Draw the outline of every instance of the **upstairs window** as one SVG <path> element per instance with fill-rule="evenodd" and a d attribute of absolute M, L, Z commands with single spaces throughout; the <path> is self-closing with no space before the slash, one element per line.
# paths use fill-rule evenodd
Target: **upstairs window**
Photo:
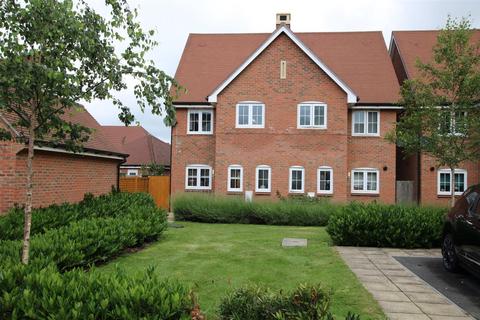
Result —
<path fill-rule="evenodd" d="M 271 169 L 269 166 L 261 165 L 256 168 L 256 186 L 255 191 L 258 192 L 270 192 L 271 188 Z"/>
<path fill-rule="evenodd" d="M 212 134 L 213 130 L 213 114 L 212 110 L 188 110 L 188 129 L 187 134 Z"/>
<path fill-rule="evenodd" d="M 236 128 L 264 128 L 265 105 L 260 103 L 254 102 L 246 102 L 237 104 L 236 117 Z"/>
<path fill-rule="evenodd" d="M 289 192 L 292 193 L 303 193 L 304 191 L 304 167 L 295 166 L 294 167 L 290 167 L 289 172 Z"/>
<path fill-rule="evenodd" d="M 210 190 L 211 188 L 212 172 L 212 168 L 207 165 L 190 165 L 186 167 L 186 180 L 185 185 L 186 183 L 185 189 L 201 190 Z"/>
<path fill-rule="evenodd" d="M 352 174 L 351 193 L 379 193 L 379 174 L 378 170 L 374 169 L 353 169 Z"/>
<path fill-rule="evenodd" d="M 354 111 L 352 115 L 352 135 L 357 136 L 379 136 L 380 128 L 380 115 L 378 111 Z"/>
<path fill-rule="evenodd" d="M 323 103 L 318 103 L 314 102 L 310 103 L 302 103 L 298 105 L 297 114 L 297 128 L 310 128 L 325 129 L 327 126 L 327 105 Z"/>
<path fill-rule="evenodd" d="M 439 126 L 439 130 L 441 134 L 450 135 L 462 135 L 466 134 L 467 128 L 467 122 L 466 124 L 467 116 L 467 112 L 455 112 L 443 111 L 440 115 L 441 117 Z"/>
<path fill-rule="evenodd" d="M 227 190 L 233 192 L 241 192 L 243 188 L 243 170 L 242 166 L 238 165 L 232 165 L 228 167 L 228 183 Z"/>
<path fill-rule="evenodd" d="M 451 195 L 451 169 L 438 169 L 437 188 L 437 195 Z M 466 190 L 467 184 L 467 171 L 462 169 L 454 169 L 455 191 L 455 195 L 460 195 Z"/>

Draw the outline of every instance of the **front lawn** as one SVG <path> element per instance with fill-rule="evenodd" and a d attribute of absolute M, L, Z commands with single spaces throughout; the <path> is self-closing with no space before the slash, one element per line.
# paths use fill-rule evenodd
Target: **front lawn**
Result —
<path fill-rule="evenodd" d="M 156 272 L 165 277 L 177 278 L 194 287 L 199 296 L 199 302 L 202 310 L 212 319 L 221 298 L 232 289 L 248 283 L 266 285 L 274 289 L 292 289 L 300 283 L 321 283 L 333 289 L 332 313 L 336 316 L 345 316 L 349 310 L 359 314 L 365 319 L 377 319 L 385 317 L 378 305 L 368 292 L 362 286 L 330 245 L 330 238 L 323 227 L 294 227 L 224 224 L 208 224 L 180 222 L 186 228 L 169 228 L 158 242 L 137 253 L 123 255 L 113 262 L 100 268 L 104 272 L 113 272 L 117 264 L 130 273 L 145 272 L 149 266 L 156 266 Z M 281 248 L 281 241 L 285 237 L 308 238 L 308 248 Z"/>

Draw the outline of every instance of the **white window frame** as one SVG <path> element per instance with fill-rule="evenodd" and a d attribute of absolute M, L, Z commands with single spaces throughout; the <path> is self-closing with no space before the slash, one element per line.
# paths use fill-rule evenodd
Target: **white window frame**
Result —
<path fill-rule="evenodd" d="M 260 193 L 267 193 L 271 192 L 271 183 L 272 179 L 271 174 L 271 167 L 267 165 L 260 165 L 256 167 L 255 184 L 255 192 Z M 268 188 L 266 189 L 259 189 L 258 186 L 259 170 L 266 170 L 269 172 L 268 179 Z"/>
<path fill-rule="evenodd" d="M 457 131 L 456 117 L 455 113 L 463 113 L 465 118 L 469 117 L 468 116 L 468 112 L 466 111 L 456 111 L 458 112 L 450 111 L 443 111 L 445 112 L 449 112 L 450 114 L 448 126 L 449 126 L 449 130 L 450 132 L 446 135 L 453 136 L 451 135 L 460 136 L 464 136 L 465 134 L 466 133 L 458 132 Z M 441 130 L 441 125 L 440 123 L 438 129 Z"/>
<path fill-rule="evenodd" d="M 354 194 L 379 194 L 380 186 L 380 173 L 378 169 L 372 168 L 356 168 L 351 170 L 351 193 Z M 362 172 L 363 174 L 363 190 L 354 190 L 354 173 L 356 173 L 357 172 Z M 367 190 L 367 184 L 368 180 L 367 177 L 368 173 L 376 173 L 376 190 Z"/>
<path fill-rule="evenodd" d="M 333 174 L 333 170 L 332 167 L 326 166 L 320 166 L 317 170 L 317 193 L 320 194 L 333 194 L 334 182 Z M 330 174 L 330 190 L 320 190 L 320 172 L 322 172 L 323 171 L 328 171 Z"/>
<path fill-rule="evenodd" d="M 240 165 L 230 165 L 228 168 L 228 174 L 227 187 L 227 191 L 232 192 L 242 192 L 243 190 L 243 167 Z M 231 179 L 231 170 L 233 169 L 240 170 L 240 188 L 231 188 L 231 183 L 230 185 Z"/>
<path fill-rule="evenodd" d="M 300 166 L 291 166 L 289 169 L 289 193 L 304 193 L 305 179 L 305 171 L 304 167 Z M 301 190 L 293 190 L 292 187 L 292 175 L 293 171 L 301 171 L 302 173 Z"/>
<path fill-rule="evenodd" d="M 236 128 L 264 128 L 265 126 L 265 104 L 261 102 L 255 101 L 243 101 L 245 102 L 241 102 L 237 103 L 236 108 L 236 113 L 235 120 Z M 255 124 L 253 124 L 253 106 L 261 106 L 262 108 L 262 123 L 261 125 Z M 248 106 L 248 124 L 239 124 L 239 110 L 240 106 Z"/>
<path fill-rule="evenodd" d="M 212 186 L 212 171 L 213 171 L 211 166 L 202 164 L 193 164 L 191 165 L 187 165 L 185 169 L 185 189 L 188 190 L 211 190 Z M 197 169 L 196 180 L 197 178 L 197 186 L 189 186 L 188 183 L 188 170 L 190 169 Z M 201 170 L 202 169 L 209 169 L 209 186 L 200 186 Z"/>
<path fill-rule="evenodd" d="M 450 188 L 452 188 L 451 181 L 452 176 L 451 174 L 451 170 L 449 169 L 439 169 L 437 173 L 437 195 L 447 196 L 451 195 L 451 191 L 446 192 L 440 190 L 440 175 L 445 173 L 450 174 L 450 180 L 449 178 Z M 469 189 L 468 188 L 468 175 L 467 170 L 463 169 L 454 169 L 454 174 L 463 174 L 464 176 L 464 191 L 461 192 L 455 192 L 455 195 L 462 195 L 465 190 Z"/>
<path fill-rule="evenodd" d="M 297 128 L 300 129 L 327 129 L 327 120 L 328 108 L 326 103 L 314 101 L 306 101 L 308 102 L 303 102 L 298 104 L 297 107 Z M 322 125 L 314 125 L 314 112 L 315 106 L 319 106 L 324 108 L 324 124 Z M 310 125 L 301 125 L 300 122 L 300 117 L 301 113 L 300 111 L 302 106 L 309 106 L 310 108 Z"/>
<path fill-rule="evenodd" d="M 127 172 L 127 176 L 130 177 L 134 177 L 139 176 L 138 169 L 128 169 Z M 135 174 L 130 174 L 130 173 L 134 173 Z"/>
<path fill-rule="evenodd" d="M 380 122 L 381 124 L 380 115 L 381 115 L 380 111 L 376 110 L 356 110 L 352 112 L 351 121 L 351 128 L 352 136 L 369 136 L 376 137 L 380 136 Z M 356 133 L 355 130 L 355 121 L 354 121 L 356 112 L 357 113 L 364 113 L 364 132 L 362 133 Z M 377 132 L 375 133 L 368 133 L 368 113 L 377 113 Z"/>
<path fill-rule="evenodd" d="M 214 115 L 212 110 L 206 109 L 190 109 L 188 110 L 187 119 L 187 134 L 195 135 L 209 135 L 213 134 L 214 119 Z M 199 131 L 191 131 L 190 128 L 190 115 L 193 113 L 199 113 Z M 203 114 L 205 113 L 210 114 L 211 118 L 211 123 L 210 130 L 208 131 L 203 131 L 202 126 L 203 118 Z"/>

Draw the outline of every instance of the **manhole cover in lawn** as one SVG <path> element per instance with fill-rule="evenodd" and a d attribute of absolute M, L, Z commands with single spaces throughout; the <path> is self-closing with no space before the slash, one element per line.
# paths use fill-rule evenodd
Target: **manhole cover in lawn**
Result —
<path fill-rule="evenodd" d="M 285 247 L 307 247 L 307 239 L 297 238 L 284 238 L 282 242 L 282 246 Z"/>

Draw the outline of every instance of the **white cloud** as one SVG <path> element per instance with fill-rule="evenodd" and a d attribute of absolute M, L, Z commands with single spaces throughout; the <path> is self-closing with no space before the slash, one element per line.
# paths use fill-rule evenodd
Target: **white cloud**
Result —
<path fill-rule="evenodd" d="M 414 0 L 385 0 L 381 1 L 367 0 L 338 0 L 334 1 L 316 0 L 244 0 L 240 1 L 190 0 L 173 1 L 161 0 L 137 0 L 128 2 L 139 9 L 139 18 L 143 26 L 148 29 L 152 28 L 157 31 L 156 38 L 160 46 L 152 53 L 152 57 L 160 68 L 173 76 L 176 69 L 184 46 L 189 33 L 268 32 L 272 32 L 275 26 L 275 14 L 279 12 L 288 12 L 292 14 L 292 30 L 304 32 L 381 30 L 388 44 L 391 30 L 437 29 L 443 26 L 449 13 L 452 17 L 471 16 L 474 27 L 480 28 L 480 1 L 476 0 Z M 170 141 L 170 128 L 166 128 L 161 117 L 148 113 L 142 114 L 135 105 L 134 95 L 130 92 L 122 92 L 121 96 L 132 109 L 143 127 L 156 136 L 166 141 Z M 86 104 L 87 108 L 101 124 L 120 124 L 116 109 L 109 101 L 97 101 Z M 100 10 L 99 0 L 90 0 L 91 5 Z"/>

